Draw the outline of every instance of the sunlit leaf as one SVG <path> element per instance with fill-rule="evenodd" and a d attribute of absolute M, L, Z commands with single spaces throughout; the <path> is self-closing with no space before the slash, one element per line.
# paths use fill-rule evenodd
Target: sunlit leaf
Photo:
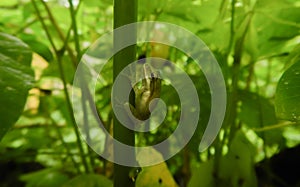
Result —
<path fill-rule="evenodd" d="M 242 131 L 238 131 L 230 144 L 228 153 L 220 158 L 220 165 L 218 170 L 214 172 L 214 160 L 212 159 L 198 165 L 191 165 L 192 171 L 192 177 L 188 186 L 191 187 L 199 187 L 197 186 L 205 187 L 209 187 L 213 186 L 218 179 L 218 187 L 241 187 L 239 186 L 247 187 L 253 187 L 257 186 L 256 182 L 256 178 L 254 170 L 254 164 L 253 156 L 255 152 L 252 144 L 247 139 Z"/>
<path fill-rule="evenodd" d="M 37 41 L 33 35 L 27 35 L 23 34 L 19 37 L 28 45 L 29 45 L 32 50 L 44 58 L 47 62 L 51 62 L 53 60 L 53 56 L 52 53 L 48 47 L 43 43 L 39 41 Z"/>
<path fill-rule="evenodd" d="M 188 187 L 199 187 L 197 186 L 205 187 L 209 187 L 213 186 L 214 183 L 213 170 L 214 163 L 213 160 L 211 160 L 198 164 L 191 164 L 191 171 L 192 175 L 190 180 L 188 184 Z"/>
<path fill-rule="evenodd" d="M 255 42 L 257 45 L 258 52 L 258 56 L 263 57 L 270 56 L 290 51 L 297 42 L 295 39 L 292 43 L 290 43 L 295 36 L 299 35 L 299 25 L 297 25 L 298 21 L 300 18 L 300 11 L 299 7 L 292 6 L 292 2 L 288 3 L 288 1 L 277 0 L 273 1 L 267 0 L 261 0 L 263 1 L 258 1 L 253 18 L 253 24 L 255 24 L 257 38 Z M 252 38 L 253 41 L 256 38 Z"/>
<path fill-rule="evenodd" d="M 300 59 L 298 59 L 298 61 L 288 69 L 285 72 L 280 79 L 277 87 L 276 94 L 276 98 L 275 103 L 277 116 L 282 119 L 284 119 L 292 121 L 300 121 L 300 67 Z"/>
<path fill-rule="evenodd" d="M 245 136 L 245 134 L 241 131 L 237 131 L 234 138 L 229 146 L 229 151 L 226 156 L 221 159 L 220 177 L 224 179 L 224 183 L 225 182 L 229 184 L 224 186 L 238 187 L 242 186 L 245 187 L 256 187 L 257 185 L 256 181 L 256 177 L 254 169 L 254 161 L 253 157 L 255 153 L 255 150 L 253 146 Z"/>
<path fill-rule="evenodd" d="M 155 165 L 147 167 L 143 167 L 141 171 L 138 175 L 136 181 L 136 187 L 178 187 L 178 186 L 173 178 L 173 177 L 168 168 L 166 163 L 162 161 L 162 163 Z M 163 160 L 162 155 L 157 151 L 153 148 L 146 152 L 142 151 L 137 154 L 137 159 L 139 163 L 139 164 L 144 165 L 144 164 L 152 161 L 156 161 Z M 147 157 L 144 156 L 147 155 Z"/>
<path fill-rule="evenodd" d="M 247 125 L 252 128 L 259 128 L 264 126 L 273 125 L 277 123 L 274 106 L 273 106 L 269 100 L 255 93 L 248 92 L 244 91 L 240 91 L 241 109 L 239 114 L 239 118 Z"/>
<path fill-rule="evenodd" d="M 34 78 L 32 68 L 31 70 L 30 66 L 32 55 L 31 50 L 22 42 L 18 39 L 4 33 L 0 33 L 0 91 L 0 101 L 1 105 L 0 110 L 1 123 L 0 134 L 0 140 L 3 136 L 16 121 L 21 114 L 23 110 L 28 93 L 28 91 L 33 85 Z"/>

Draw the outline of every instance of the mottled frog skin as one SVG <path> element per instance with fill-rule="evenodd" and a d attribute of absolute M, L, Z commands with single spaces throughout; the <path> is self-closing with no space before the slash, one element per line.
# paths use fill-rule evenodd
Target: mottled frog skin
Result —
<path fill-rule="evenodd" d="M 140 120 L 145 120 L 149 118 L 151 113 L 150 110 L 149 105 L 152 99 L 161 97 L 160 96 L 161 88 L 161 80 L 159 77 L 159 73 L 157 72 L 153 72 L 149 65 L 148 64 L 144 64 L 142 69 L 143 69 L 144 78 L 142 82 L 141 86 L 135 85 L 133 87 L 135 94 L 135 106 L 130 105 L 130 107 L 131 111 L 136 118 Z M 151 109 L 153 109 L 156 105 L 156 103 L 152 103 L 151 105 Z"/>

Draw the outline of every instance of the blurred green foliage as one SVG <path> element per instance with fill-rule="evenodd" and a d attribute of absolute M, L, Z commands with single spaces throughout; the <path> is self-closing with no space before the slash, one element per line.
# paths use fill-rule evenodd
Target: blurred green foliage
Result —
<path fill-rule="evenodd" d="M 150 1 L 138 1 L 138 21 L 163 21 L 179 25 L 194 33 L 206 43 L 218 61 L 222 69 L 228 92 L 228 104 L 226 117 L 219 135 L 211 147 L 200 154 L 198 148 L 210 114 L 210 91 L 204 75 L 184 53 L 174 48 L 162 48 L 169 54 L 162 54 L 189 74 L 197 89 L 201 106 L 200 118 L 197 130 L 188 145 L 175 156 L 166 162 L 169 170 L 163 172 L 171 172 L 179 186 L 199 187 L 214 186 L 250 187 L 271 185 L 276 186 L 272 181 L 276 180 L 280 184 L 290 184 L 268 170 L 272 180 L 259 181 L 255 172 L 259 162 L 300 143 L 300 108 L 300 63 L 299 59 L 300 49 L 300 5 L 298 1 L 286 0 L 154 0 Z M 89 148 L 77 133 L 67 95 L 70 93 L 77 64 L 81 56 L 96 39 L 112 29 L 113 17 L 113 2 L 106 0 L 73 0 L 74 12 L 70 11 L 70 1 L 64 0 L 0 0 L 0 7 L 0 124 L 0 174 L 0 186 L 13 186 L 18 185 L 31 187 L 60 186 L 110 186 L 113 173 L 112 165 Z M 143 134 L 136 133 L 136 142 L 140 145 L 152 145 L 164 140 L 176 129 L 180 113 L 180 101 L 173 87 L 164 82 L 161 96 L 168 106 L 168 112 L 165 121 L 158 130 Z M 103 121 L 107 130 L 111 132 L 112 112 L 110 104 L 110 92 L 112 84 L 112 64 L 104 66 L 103 77 L 99 77 L 95 98 L 99 115 Z M 155 178 L 157 173 L 155 168 L 144 168 L 144 172 L 139 179 L 139 184 L 147 185 L 141 178 L 146 173 L 148 178 Z M 99 141 L 99 149 L 105 151 L 109 143 L 103 135 L 90 135 Z M 137 50 L 140 55 L 152 55 L 142 43 Z M 74 20 L 77 25 L 76 33 L 73 26 Z M 27 167 L 26 163 L 36 167 Z"/>

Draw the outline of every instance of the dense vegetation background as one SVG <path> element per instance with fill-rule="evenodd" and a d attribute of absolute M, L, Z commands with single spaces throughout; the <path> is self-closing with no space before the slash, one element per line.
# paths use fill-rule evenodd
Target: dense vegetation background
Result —
<path fill-rule="evenodd" d="M 169 22 L 184 27 L 198 36 L 206 43 L 216 57 L 223 72 L 228 92 L 228 105 L 225 119 L 218 137 L 210 148 L 202 153 L 198 153 L 198 146 L 210 113 L 210 94 L 205 78 L 200 70 L 195 70 L 193 61 L 181 52 L 171 47 L 158 45 L 148 52 L 143 46 L 138 46 L 138 55 L 142 55 L 166 58 L 177 64 L 187 72 L 193 80 L 199 95 L 201 106 L 200 122 L 194 136 L 187 146 L 178 154 L 166 162 L 168 168 L 161 165 L 142 169 L 136 180 L 134 174 L 127 175 L 136 182 L 136 186 L 172 186 L 173 177 L 178 185 L 192 187 L 229 186 L 233 187 L 278 186 L 283 187 L 300 186 L 299 175 L 288 168 L 300 168 L 300 43 L 300 0 L 159 0 L 143 1 L 139 0 L 138 5 L 138 21 L 154 20 Z M 0 186 L 26 186 L 30 187 L 75 186 L 112 186 L 113 165 L 101 158 L 89 148 L 81 138 L 76 125 L 69 95 L 73 84 L 73 76 L 82 54 L 96 39 L 112 29 L 113 21 L 113 1 L 105 0 L 30 0 L 0 0 L 0 140 Z M 137 143 L 144 145 L 154 144 L 163 140 L 170 135 L 176 127 L 180 112 L 179 101 L 175 91 L 166 84 L 163 84 L 162 97 L 168 105 L 168 113 L 163 125 L 157 131 L 137 136 Z M 109 130 L 112 119 L 109 90 L 112 84 L 112 67 L 108 65 L 105 84 L 99 84 L 96 95 L 99 114 Z M 108 143 L 100 134 L 101 146 L 104 151 Z M 162 171 L 161 175 L 157 177 L 157 171 Z"/>

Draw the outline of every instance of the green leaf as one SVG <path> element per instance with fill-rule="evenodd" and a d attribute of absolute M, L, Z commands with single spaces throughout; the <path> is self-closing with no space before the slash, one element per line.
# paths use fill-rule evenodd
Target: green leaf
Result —
<path fill-rule="evenodd" d="M 277 124 L 278 122 L 275 112 L 275 108 L 273 104 L 266 98 L 262 96 L 255 93 L 244 91 L 240 91 L 239 96 L 240 96 L 241 104 L 239 115 L 239 119 L 245 124 L 249 127 L 253 129 L 259 129 L 268 126 Z M 280 131 L 276 130 L 272 130 L 261 132 L 256 132 L 257 135 L 264 139 L 265 146 L 266 145 L 280 144 L 283 139 L 282 134 Z"/>
<path fill-rule="evenodd" d="M 265 57 L 283 53 L 288 52 L 298 43 L 296 39 L 293 40 L 293 38 L 299 35 L 299 25 L 297 24 L 300 17 L 300 8 L 293 6 L 287 2 L 280 0 L 270 1 L 272 0 L 261 0 L 263 1 L 258 1 L 253 19 L 253 23 L 256 28 L 256 33 L 257 39 L 253 38 L 249 38 L 252 42 L 256 44 L 258 54 L 254 54 L 258 57 Z M 253 35 L 254 33 L 250 34 Z"/>
<path fill-rule="evenodd" d="M 23 110 L 25 104 L 29 89 L 32 88 L 34 79 L 34 74 L 30 66 L 32 55 L 32 53 L 28 46 L 26 45 L 18 39 L 4 33 L 0 33 L 0 91 L 0 101 L 1 105 L 0 112 L 1 119 L 0 140 L 13 124 L 14 124 L 21 114 Z"/>
<path fill-rule="evenodd" d="M 191 171 L 192 175 L 190 180 L 188 184 L 188 187 L 200 187 L 198 186 L 205 187 L 210 187 L 214 185 L 214 181 L 215 179 L 213 174 L 214 164 L 213 160 L 211 159 L 207 161 L 199 164 L 197 163 L 192 163 L 191 166 Z"/>
<path fill-rule="evenodd" d="M 162 163 L 155 165 L 147 167 L 143 167 L 141 171 L 138 175 L 136 181 L 136 187 L 178 187 L 173 177 L 168 168 L 167 164 L 163 161 Z M 137 154 L 137 159 L 139 164 L 141 165 L 145 165 L 145 163 L 148 163 L 152 161 L 158 161 L 163 160 L 163 158 L 161 154 L 153 148 L 146 151 L 142 151 L 138 153 Z M 147 157 L 144 156 L 147 155 Z"/>
<path fill-rule="evenodd" d="M 241 102 L 241 106 L 239 116 L 242 122 L 252 128 L 259 128 L 264 126 L 273 125 L 277 123 L 274 106 L 271 103 L 268 99 L 261 96 L 255 93 L 253 93 L 245 91 L 240 91 L 239 95 L 240 97 Z"/>
<path fill-rule="evenodd" d="M 92 174 L 85 174 L 78 176 L 72 179 L 63 185 L 63 187 L 80 187 L 85 186 L 102 187 L 112 187 L 113 185 L 111 181 L 105 177 L 100 175 Z"/>
<path fill-rule="evenodd" d="M 88 7 L 97 7 L 102 5 L 102 2 L 97 0 L 83 0 L 83 3 Z"/>
<path fill-rule="evenodd" d="M 26 182 L 26 187 L 53 187 L 60 186 L 68 180 L 68 177 L 64 174 L 59 171 L 56 170 L 51 168 L 52 169 L 46 169 L 35 172 L 34 172 L 21 176 L 21 180 Z"/>
<path fill-rule="evenodd" d="M 196 164 L 191 164 L 192 177 L 189 183 L 188 187 L 196 187 L 200 186 L 203 187 L 207 187 L 214 186 L 215 181 L 219 179 L 219 187 L 241 187 L 239 186 L 248 187 L 253 187 L 257 186 L 256 181 L 256 177 L 254 169 L 254 162 L 253 157 L 255 153 L 255 149 L 242 131 L 237 131 L 232 141 L 229 146 L 228 153 L 220 158 L 220 164 L 217 174 L 214 170 L 214 160 L 212 159 L 198 165 Z"/>
<path fill-rule="evenodd" d="M 43 43 L 36 40 L 35 37 L 35 36 L 27 34 L 23 34 L 19 37 L 28 45 L 29 45 L 32 50 L 44 58 L 47 62 L 51 62 L 53 60 L 53 56 L 52 53 L 48 47 L 48 46 Z"/>
<path fill-rule="evenodd" d="M 46 130 L 42 128 L 31 128 L 31 129 L 24 131 L 24 129 L 15 129 L 11 131 L 7 132 L 7 133 L 3 138 L 1 142 L 3 144 L 7 146 L 7 147 L 14 148 L 12 147 L 18 148 L 22 147 L 22 149 L 27 149 L 36 150 L 40 148 L 48 148 L 52 145 L 53 141 L 47 134 L 52 131 L 48 130 L 50 129 Z"/>
<path fill-rule="evenodd" d="M 74 75 L 75 71 L 75 69 L 72 63 L 72 62 L 69 57 L 65 55 L 64 57 L 63 55 L 62 62 L 63 62 L 62 64 L 64 72 L 65 77 L 67 82 L 68 83 L 72 84 L 73 82 Z M 50 63 L 48 67 L 44 70 L 42 74 L 42 78 L 49 77 L 55 77 L 61 79 L 61 76 L 59 72 L 60 72 L 57 64 L 59 62 L 54 62 L 56 63 Z"/>
<path fill-rule="evenodd" d="M 293 121 L 300 121 L 300 67 L 300 59 L 297 59 L 299 60 L 288 69 L 286 70 L 280 79 L 278 84 L 275 96 L 275 101 L 276 113 L 279 118 L 282 119 Z"/>
<path fill-rule="evenodd" d="M 298 61 L 300 60 L 300 42 L 289 54 L 286 60 L 286 68 L 288 68 L 294 64 Z"/>
<path fill-rule="evenodd" d="M 0 2 L 0 6 L 4 6 L 2 7 L 8 6 L 6 7 L 13 6 L 14 6 L 19 3 L 18 2 L 17 0 L 13 0 L 11 1 L 2 1 Z"/>
<path fill-rule="evenodd" d="M 223 179 L 222 183 L 230 183 L 223 186 L 240 187 L 240 186 L 247 187 L 253 187 L 257 186 L 253 157 L 255 153 L 255 150 L 253 146 L 249 141 L 243 132 L 239 130 L 235 135 L 232 141 L 229 146 L 229 150 L 226 156 L 222 157 L 220 165 L 219 176 Z"/>

